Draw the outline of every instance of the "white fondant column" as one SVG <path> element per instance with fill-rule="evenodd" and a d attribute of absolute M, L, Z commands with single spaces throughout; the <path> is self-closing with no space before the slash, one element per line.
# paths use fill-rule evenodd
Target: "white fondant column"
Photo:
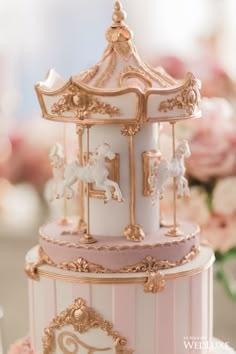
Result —
<path fill-rule="evenodd" d="M 136 318 L 136 308 L 135 304 L 136 300 L 136 287 L 131 284 L 126 285 L 113 285 L 113 320 L 114 328 L 128 339 L 128 345 L 132 348 L 136 347 L 135 346 Z"/>
<path fill-rule="evenodd" d="M 130 212 L 129 206 L 130 200 L 130 185 L 129 180 L 130 176 L 129 155 L 129 138 L 121 135 L 121 126 L 117 125 L 104 125 L 100 126 L 94 126 L 90 128 L 90 149 L 92 153 L 97 146 L 105 142 L 110 144 L 112 151 L 120 154 L 120 187 L 125 201 L 121 203 L 113 200 L 105 204 L 102 199 L 90 198 L 90 206 L 91 234 L 96 235 L 119 236 L 123 235 L 124 228 L 131 223 L 129 218 Z M 157 143 L 156 124 L 144 124 L 141 129 L 134 137 L 135 168 L 136 190 L 135 198 L 136 202 L 135 208 L 136 212 L 135 219 L 136 224 L 142 224 L 145 234 L 157 231 L 159 227 L 159 205 L 152 206 L 151 198 L 143 196 L 143 168 L 142 153 L 146 151 L 157 149 Z M 86 147 L 84 142 L 84 152 Z"/>

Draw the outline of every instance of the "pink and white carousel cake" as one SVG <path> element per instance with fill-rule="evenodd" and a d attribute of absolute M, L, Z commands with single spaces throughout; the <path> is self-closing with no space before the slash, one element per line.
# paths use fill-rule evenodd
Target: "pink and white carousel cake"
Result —
<path fill-rule="evenodd" d="M 184 222 L 177 223 L 176 210 L 176 197 L 189 197 L 188 181 L 184 176 L 185 170 L 184 159 L 191 155 L 187 141 L 175 142 L 175 127 L 178 121 L 200 117 L 200 82 L 189 72 L 183 81 L 176 81 L 161 68 L 153 69 L 141 60 L 132 41 L 132 33 L 124 23 L 125 15 L 120 3 L 116 1 L 113 15 L 113 23 L 106 33 L 108 44 L 100 63 L 64 81 L 54 70 L 50 71 L 45 81 L 37 83 L 35 87 L 44 118 L 54 121 L 74 124 L 78 144 L 77 155 L 69 161 L 67 153 L 66 132 L 63 144 L 56 143 L 51 150 L 49 156 L 53 171 L 50 193 L 50 199 L 64 198 L 64 207 L 61 220 L 52 221 L 39 229 L 39 245 L 30 250 L 26 257 L 26 270 L 29 280 L 30 336 L 15 345 L 9 353 L 16 353 L 72 353 L 161 354 L 222 353 L 214 344 L 212 337 L 212 269 L 214 254 L 210 247 L 199 244 L 199 226 Z M 161 220 L 160 200 L 165 194 L 164 187 L 168 178 L 173 178 L 173 219 L 168 225 Z M 160 123 L 172 125 L 173 158 L 170 162 L 162 158 L 160 140 Z M 78 198 L 78 215 L 70 216 L 67 212 L 67 201 L 71 198 Z"/>

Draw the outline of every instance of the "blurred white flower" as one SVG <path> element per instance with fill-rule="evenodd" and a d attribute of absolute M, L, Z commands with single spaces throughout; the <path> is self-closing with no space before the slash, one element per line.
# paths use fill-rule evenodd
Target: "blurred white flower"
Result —
<path fill-rule="evenodd" d="M 236 213 L 236 177 L 228 177 L 218 181 L 213 191 L 213 196 L 212 203 L 214 212 L 224 215 L 231 215 L 235 213 Z"/>
<path fill-rule="evenodd" d="M 208 197 L 206 192 L 200 187 L 195 186 L 190 188 L 190 198 L 186 199 L 182 199 L 178 200 L 177 204 L 178 212 L 181 216 L 183 218 L 187 220 L 192 221 L 202 226 L 207 224 L 210 218 L 210 213 L 209 209 L 207 205 L 207 199 Z"/>
<path fill-rule="evenodd" d="M 229 120 L 232 118 L 234 111 L 233 113 L 233 108 L 229 101 L 224 98 L 220 97 L 213 97 L 209 98 L 205 97 L 203 99 L 202 97 L 201 105 L 202 115 L 207 121 L 212 120 L 216 120 L 218 116 L 219 118 L 220 116 L 220 120 Z"/>
<path fill-rule="evenodd" d="M 33 186 L 29 184 L 25 184 L 11 185 L 7 180 L 1 179 L 0 182 L 0 214 L 1 234 L 6 234 L 16 238 L 23 235 L 27 235 L 27 231 L 31 230 L 36 227 L 39 219 L 41 215 L 41 207 L 39 198 L 38 194 Z"/>
<path fill-rule="evenodd" d="M 208 197 L 206 192 L 200 187 L 195 186 L 190 188 L 190 198 L 186 199 L 177 199 L 177 215 L 178 219 L 194 222 L 201 226 L 206 225 L 209 221 L 211 216 L 207 204 L 207 199 Z M 173 199 L 173 190 L 167 187 L 162 204 L 164 213 L 169 215 L 172 211 Z"/>

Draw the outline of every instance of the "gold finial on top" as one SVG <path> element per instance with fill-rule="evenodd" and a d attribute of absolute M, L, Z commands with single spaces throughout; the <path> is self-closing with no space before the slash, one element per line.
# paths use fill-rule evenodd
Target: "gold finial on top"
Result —
<path fill-rule="evenodd" d="M 114 7 L 114 11 L 112 17 L 112 18 L 114 22 L 114 24 L 119 25 L 126 19 L 126 13 L 122 8 L 122 6 L 120 2 L 118 1 L 116 1 Z"/>
<path fill-rule="evenodd" d="M 122 4 L 118 1 L 116 1 L 114 7 L 113 16 L 112 14 L 113 23 L 108 29 L 106 32 L 106 38 L 110 43 L 125 42 L 129 41 L 132 37 L 132 33 L 129 29 L 125 24 L 124 21 L 126 18 L 126 13 L 122 8 Z"/>

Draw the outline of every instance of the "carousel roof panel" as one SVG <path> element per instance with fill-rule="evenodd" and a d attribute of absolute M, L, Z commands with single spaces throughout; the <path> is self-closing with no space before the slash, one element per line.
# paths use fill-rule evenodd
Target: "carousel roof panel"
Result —
<path fill-rule="evenodd" d="M 180 81 L 173 78 L 161 67 L 155 69 L 143 62 L 139 56 L 135 47 L 132 42 L 132 33 L 124 22 L 126 15 L 118 1 L 116 1 L 112 18 L 114 22 L 107 30 L 106 35 L 108 45 L 100 62 L 92 67 L 77 74 L 67 81 L 61 78 L 54 70 L 50 70 L 44 82 L 39 82 L 35 86 L 44 117 L 53 120 L 72 122 L 79 124 L 124 124 L 138 124 L 146 122 L 165 121 L 193 118 L 200 116 L 200 82 L 191 73 L 187 74 L 184 80 Z"/>

